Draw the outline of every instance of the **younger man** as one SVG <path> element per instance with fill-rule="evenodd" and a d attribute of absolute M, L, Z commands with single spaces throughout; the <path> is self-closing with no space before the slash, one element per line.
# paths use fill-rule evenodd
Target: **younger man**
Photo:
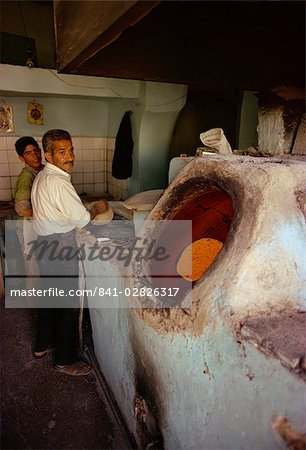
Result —
<path fill-rule="evenodd" d="M 16 231 L 21 245 L 24 256 L 25 275 L 27 276 L 26 283 L 27 290 L 36 286 L 36 279 L 31 277 L 39 274 L 39 272 L 35 258 L 26 258 L 30 250 L 27 243 L 36 238 L 36 234 L 33 229 L 31 220 L 25 220 L 32 218 L 31 192 L 33 183 L 36 176 L 43 168 L 42 162 L 41 151 L 37 142 L 32 136 L 24 136 L 15 141 L 15 148 L 19 159 L 26 164 L 17 178 L 15 190 L 15 210 L 18 216 Z M 27 306 L 32 308 L 37 306 L 32 298 L 27 298 Z"/>
<path fill-rule="evenodd" d="M 33 137 L 25 136 L 18 139 L 15 144 L 16 151 L 19 159 L 25 163 L 25 165 L 18 177 L 15 190 L 15 210 L 18 216 L 23 217 L 32 217 L 31 194 L 32 185 L 36 176 L 43 167 L 42 162 L 41 151 L 37 142 Z"/>

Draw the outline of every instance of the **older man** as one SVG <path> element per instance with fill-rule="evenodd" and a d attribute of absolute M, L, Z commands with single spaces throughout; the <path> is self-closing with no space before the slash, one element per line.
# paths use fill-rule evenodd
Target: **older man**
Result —
<path fill-rule="evenodd" d="M 54 367 L 57 371 L 72 375 L 87 375 L 91 370 L 89 364 L 83 361 L 78 357 L 77 346 L 77 314 L 78 300 L 75 294 L 78 288 L 78 252 L 75 237 L 75 228 L 84 226 L 98 214 L 105 212 L 108 207 L 103 201 L 97 202 L 90 213 L 83 205 L 70 180 L 75 158 L 71 135 L 65 130 L 53 129 L 44 134 L 42 142 L 47 164 L 35 179 L 31 196 L 35 226 L 38 236 L 36 247 L 36 254 L 41 276 L 48 295 L 43 301 L 38 312 L 38 330 L 34 356 L 38 358 L 45 356 L 53 347 L 55 348 Z M 53 293 L 63 291 L 63 297 Z"/>

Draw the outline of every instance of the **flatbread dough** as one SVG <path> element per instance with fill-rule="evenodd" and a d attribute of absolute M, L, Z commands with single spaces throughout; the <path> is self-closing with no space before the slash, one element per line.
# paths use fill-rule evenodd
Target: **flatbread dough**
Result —
<path fill-rule="evenodd" d="M 196 281 L 202 277 L 203 275 L 209 268 L 222 248 L 223 247 L 223 243 L 215 239 L 209 238 L 203 238 L 196 241 L 186 247 L 182 253 L 177 265 L 177 270 L 180 275 L 184 278 L 190 281 Z"/>
<path fill-rule="evenodd" d="M 91 222 L 92 225 L 103 225 L 108 223 L 113 219 L 114 215 L 114 213 L 111 207 L 109 206 L 108 205 L 108 209 L 106 212 L 96 215 L 94 219 Z"/>

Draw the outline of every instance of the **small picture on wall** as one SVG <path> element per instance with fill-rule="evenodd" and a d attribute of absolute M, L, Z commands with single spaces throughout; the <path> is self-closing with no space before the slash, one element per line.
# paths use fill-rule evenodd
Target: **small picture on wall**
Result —
<path fill-rule="evenodd" d="M 5 100 L 1 100 L 0 109 L 0 132 L 12 132 L 13 130 L 13 114 L 12 107 L 6 104 Z"/>
<path fill-rule="evenodd" d="M 39 125 L 43 125 L 43 105 L 36 102 L 28 102 L 28 121 L 30 124 Z"/>

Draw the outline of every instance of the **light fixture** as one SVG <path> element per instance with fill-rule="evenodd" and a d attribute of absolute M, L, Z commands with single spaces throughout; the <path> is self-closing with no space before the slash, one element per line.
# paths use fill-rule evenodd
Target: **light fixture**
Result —
<path fill-rule="evenodd" d="M 29 45 L 27 48 L 26 54 L 27 52 L 26 66 L 31 69 L 32 68 L 34 67 L 33 56 L 33 52 L 31 47 Z"/>

